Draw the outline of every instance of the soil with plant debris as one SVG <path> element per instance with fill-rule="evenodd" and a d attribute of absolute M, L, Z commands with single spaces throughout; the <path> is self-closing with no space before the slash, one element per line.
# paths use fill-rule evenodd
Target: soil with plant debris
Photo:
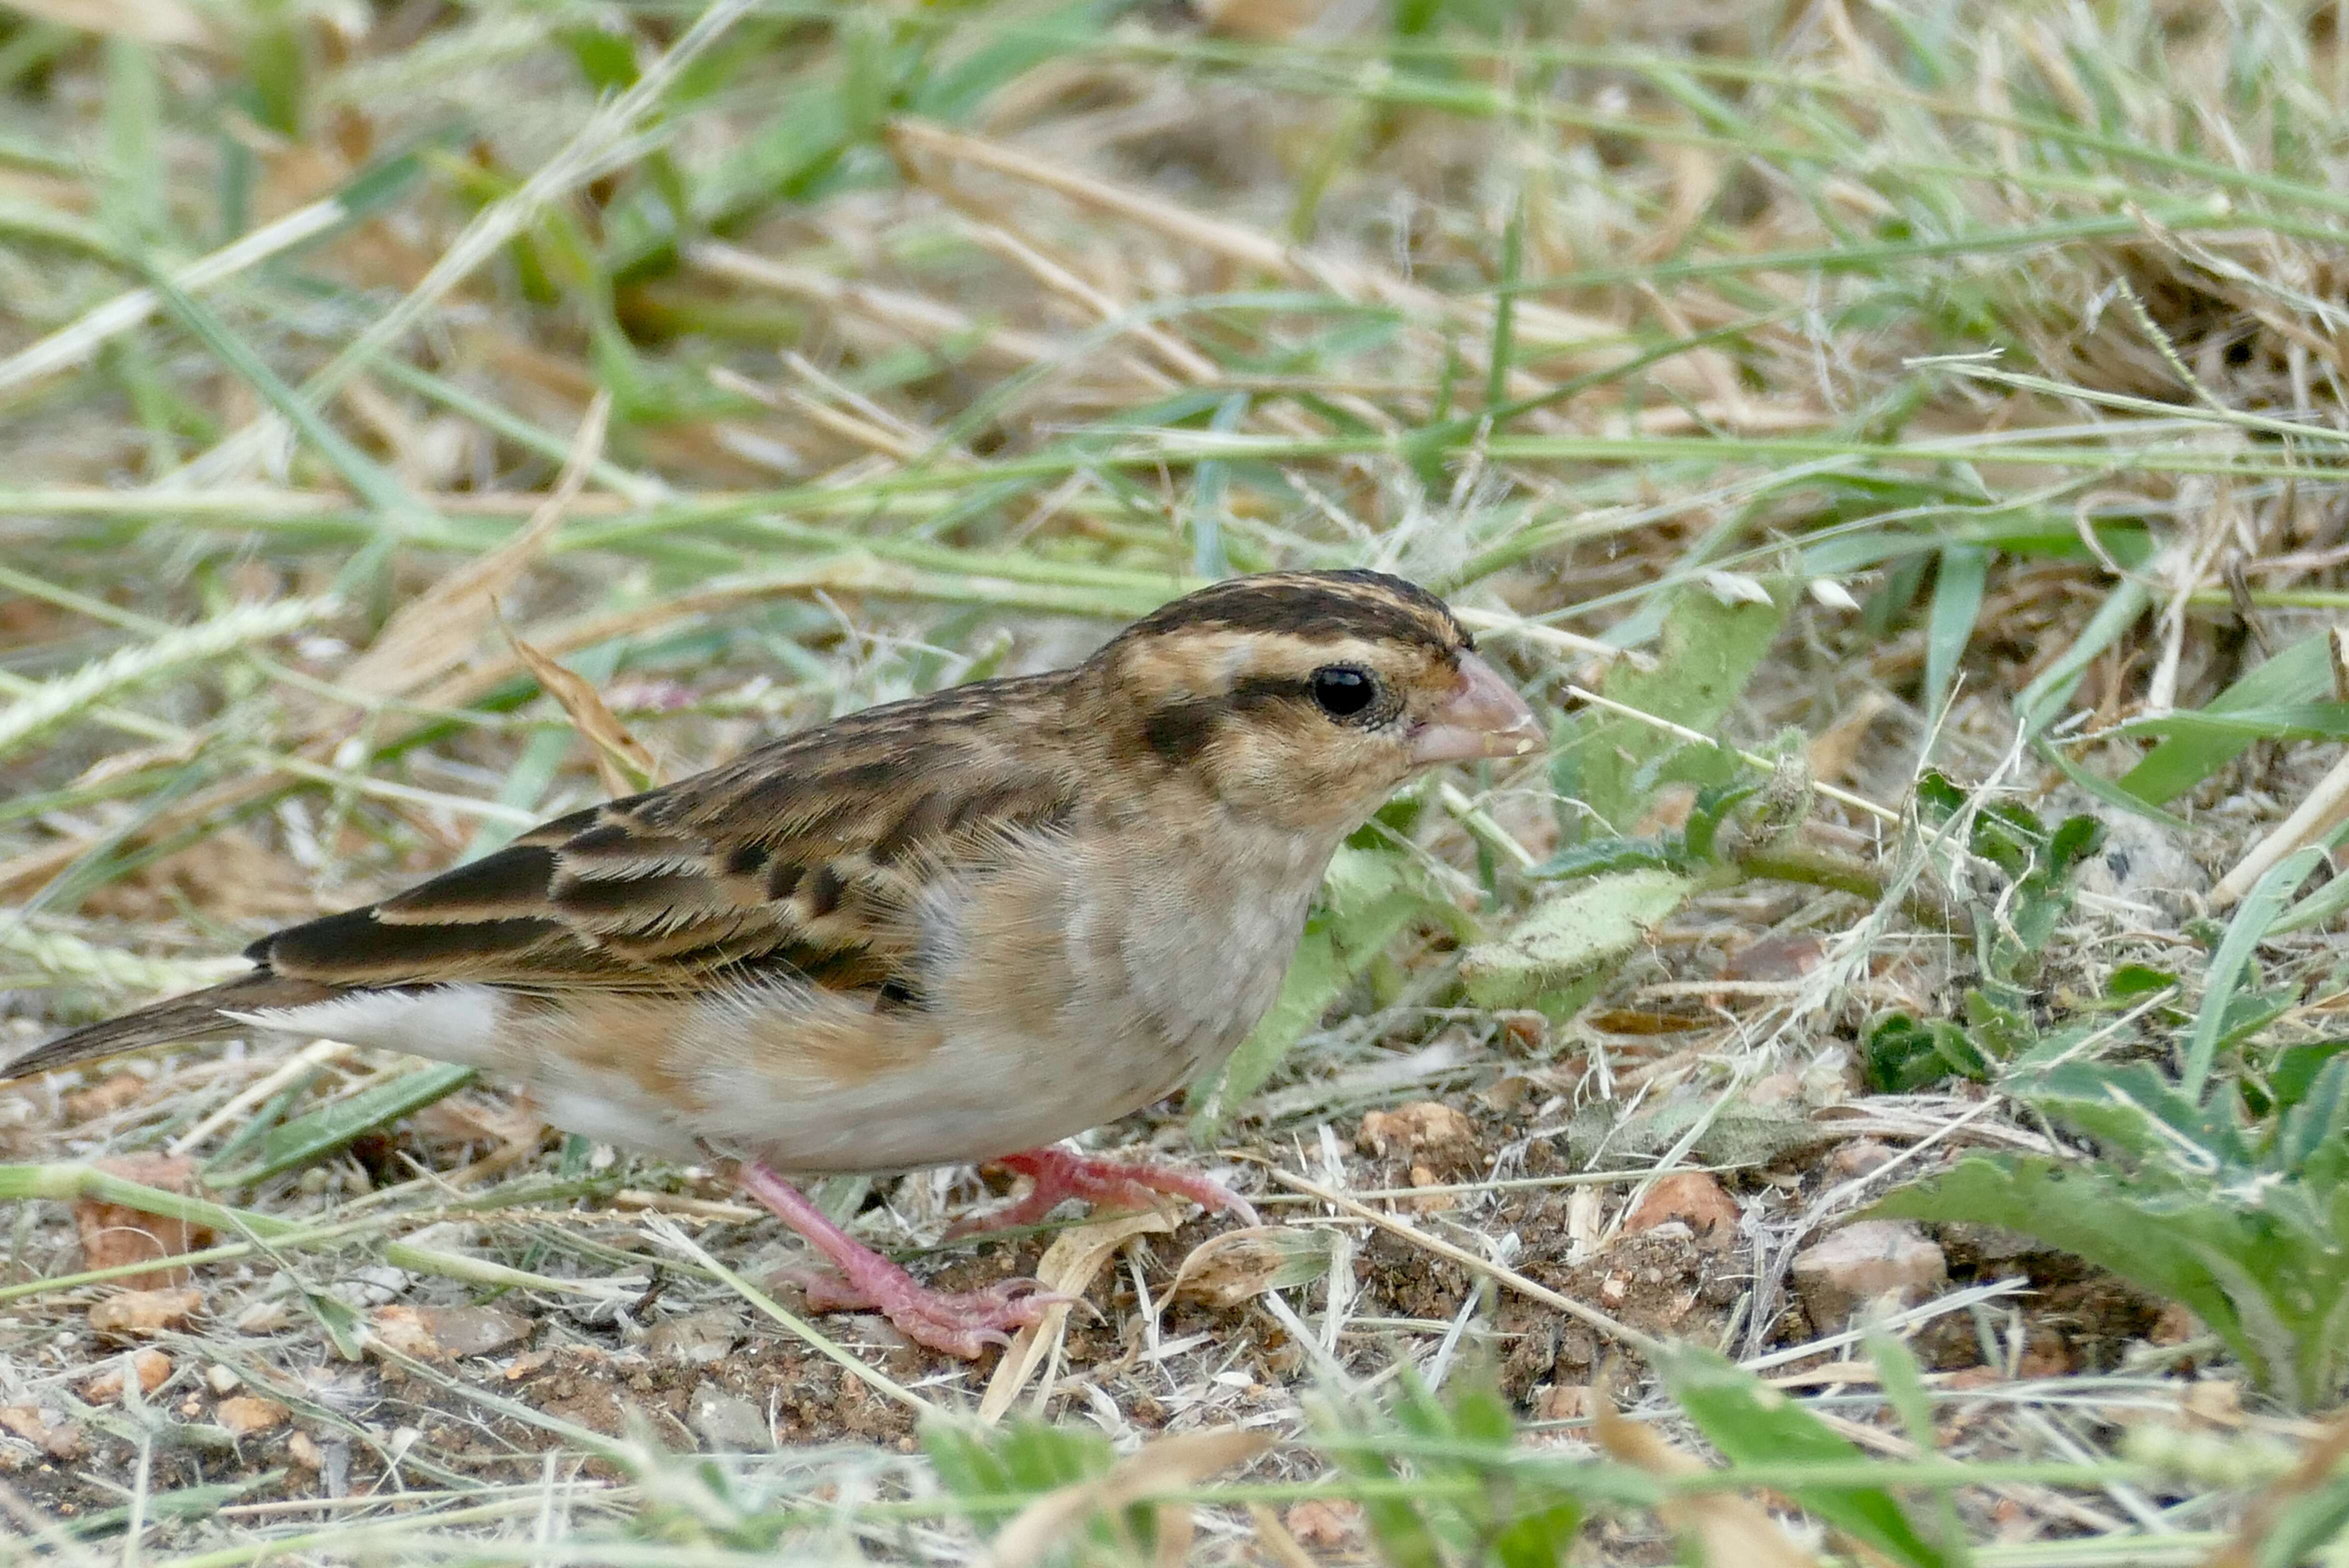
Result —
<path fill-rule="evenodd" d="M 574 1432 L 735 1453 L 859 1443 L 914 1452 L 916 1418 L 729 1293 L 643 1264 L 626 1273 L 627 1295 L 587 1305 L 527 1294 L 489 1295 L 396 1269 L 295 1266 L 307 1285 L 356 1301 L 394 1349 L 345 1360 L 277 1272 L 234 1265 L 199 1274 L 199 1301 L 182 1321 L 133 1337 L 94 1333 L 87 1305 L 120 1297 L 101 1287 L 55 1293 L 17 1324 L 52 1394 L 10 1409 L 9 1480 L 36 1508 L 67 1521 L 119 1508 L 142 1466 L 154 1491 L 233 1486 L 238 1505 L 527 1483 L 550 1472 L 588 1484 L 625 1480 L 623 1468 L 582 1450 Z M 1671 1179 L 1662 1202 L 1624 1212 L 1630 1175 L 1607 1186 L 1537 1184 L 1565 1175 L 1553 1137 L 1570 1069 L 1512 1060 L 1506 1047 L 1460 1078 L 1487 1080 L 1455 1096 L 1367 1112 L 1350 1137 L 1301 1162 L 1311 1178 L 1370 1195 L 1416 1231 L 1480 1243 L 1517 1274 L 1651 1335 L 1735 1346 L 1758 1274 L 1755 1244 L 1795 1223 L 1814 1199 L 1892 1158 L 1891 1144 L 1837 1129 L 1872 1117 L 1945 1127 L 1953 1109 L 1796 1083 L 1759 1087 L 1777 1137 L 1795 1136 L 1785 1155 L 1722 1174 Z M 1535 1431 L 1583 1425 L 1589 1388 L 1621 1346 L 1396 1233 L 1356 1227 L 1340 1253 L 1350 1277 L 1339 1331 L 1214 1302 L 1212 1289 L 1169 1295 L 1231 1224 L 1195 1215 L 1092 1282 L 1067 1331 L 1053 1398 L 1107 1410 L 1137 1437 L 1212 1421 L 1291 1418 L 1324 1357 L 1371 1370 L 1410 1339 L 1456 1337 L 1458 1356 L 1483 1365 Z M 1951 1285 L 2000 1288 L 1996 1317 L 1963 1311 L 1926 1323 L 1912 1343 L 1951 1388 L 2113 1372 L 2191 1331 L 2143 1291 L 1993 1226 L 1951 1224 L 1937 1231 Z M 817 1319 L 840 1347 L 933 1399 L 950 1388 L 976 1397 L 1000 1361 L 968 1367 L 910 1347 L 876 1315 Z M 481 1146 L 435 1141 L 395 1126 L 325 1182 L 296 1181 L 278 1212 L 321 1208 L 402 1168 L 462 1171 Z M 131 1346 L 160 1348 L 170 1366 L 146 1403 L 205 1440 L 140 1449 L 138 1421 L 88 1390 Z M 943 1288 L 968 1289 L 1035 1268 L 1044 1238 L 984 1243 L 924 1271 Z M 645 1205 L 619 1209 L 590 1200 L 566 1206 L 560 1237 L 646 1258 Z M 701 1243 L 752 1274 L 789 1253 L 771 1222 L 692 1218 Z M 117 1129 L 167 1104 L 178 1062 L 110 1076 L 98 1102 Z M 69 1159 L 88 1145 L 87 1124 L 61 1116 L 15 1127 L 9 1158 Z M 1616 1070 L 1685 1070 L 1697 1056 L 1630 1035 L 1607 1040 Z M 1784 1357 L 1772 1369 L 1799 1387 L 1856 1375 L 1849 1355 L 1824 1352 Z M 1799 1349 L 1819 1333 L 1795 1298 L 1756 1349 Z M 28 1237 L 65 1272 L 78 1260 L 72 1237 L 37 1222 Z M 1296 1161 L 1295 1141 L 1233 1146 L 1245 1159 Z M 681 1185 L 673 1168 L 621 1166 L 610 1179 Z M 237 1431 L 234 1401 L 265 1401 L 259 1430 Z M 537 1246 L 556 1233 L 520 1212 L 507 1218 Z M 992 1202 L 963 1180 L 949 1209 Z M 721 1184 L 687 1180 L 678 1196 L 724 1192 Z M 1140 1118 L 1116 1131 L 1139 1140 L 1152 1125 Z M 1261 1200 L 1289 1224 L 1310 1214 Z M 800 1305 L 787 1280 L 773 1292 L 787 1310 Z M 1520 1030 L 1515 1053 L 1548 1056 Z"/>

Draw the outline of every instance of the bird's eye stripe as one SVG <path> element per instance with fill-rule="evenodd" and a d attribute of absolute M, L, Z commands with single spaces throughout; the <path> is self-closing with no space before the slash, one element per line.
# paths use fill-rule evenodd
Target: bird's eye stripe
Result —
<path fill-rule="evenodd" d="M 1276 702 L 1300 700 L 1310 696 L 1311 686 L 1309 678 L 1283 676 L 1248 676 L 1235 682 L 1230 692 L 1230 703 L 1234 708 L 1245 710 L 1261 707 Z"/>
<path fill-rule="evenodd" d="M 1143 734 L 1151 749 L 1167 762 L 1180 764 L 1193 760 L 1207 748 L 1219 720 L 1226 715 L 1256 712 L 1283 705 L 1308 705 L 1326 717 L 1356 725 L 1374 725 L 1391 717 L 1400 705 L 1392 693 L 1372 673 L 1355 665 L 1327 665 L 1307 676 L 1259 676 L 1243 677 L 1220 699 L 1191 698 L 1163 705 L 1143 717 Z M 1323 678 L 1335 671 L 1357 685 L 1348 695 L 1333 700 L 1322 692 Z"/>

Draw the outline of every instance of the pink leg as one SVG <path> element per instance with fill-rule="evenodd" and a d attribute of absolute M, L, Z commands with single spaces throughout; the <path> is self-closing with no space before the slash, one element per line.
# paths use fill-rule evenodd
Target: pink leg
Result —
<path fill-rule="evenodd" d="M 1256 1212 L 1245 1200 L 1212 1180 L 1191 1171 L 1143 1162 L 1117 1161 L 1080 1155 L 1056 1146 L 1004 1156 L 992 1162 L 1031 1180 L 1031 1191 L 1005 1208 L 975 1220 L 958 1222 L 948 1235 L 1039 1222 L 1066 1198 L 1078 1197 L 1096 1205 L 1127 1209 L 1147 1207 L 1162 1193 L 1184 1198 L 1209 1210 L 1222 1210 L 1252 1225 L 1258 1222 Z"/>
<path fill-rule="evenodd" d="M 843 1278 L 810 1281 L 810 1307 L 821 1311 L 863 1306 L 879 1310 L 906 1338 L 935 1350 L 966 1358 L 978 1357 L 987 1346 L 1009 1344 L 1009 1331 L 1037 1322 L 1047 1306 L 1067 1298 L 1046 1294 L 1030 1280 L 1009 1280 L 978 1292 L 952 1294 L 933 1291 L 846 1233 L 797 1189 L 761 1161 L 742 1163 L 735 1172 L 742 1187 L 825 1256 Z"/>

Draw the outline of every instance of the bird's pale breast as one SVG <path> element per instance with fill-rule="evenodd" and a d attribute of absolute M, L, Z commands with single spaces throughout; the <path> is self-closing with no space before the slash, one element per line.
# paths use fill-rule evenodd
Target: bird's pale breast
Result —
<path fill-rule="evenodd" d="M 1237 1046 L 1275 998 L 1330 850 L 1293 840 L 1209 850 L 1143 833 L 1115 839 L 1041 837 L 982 873 L 936 882 L 919 910 L 925 963 L 919 1006 L 842 1018 L 834 1003 L 778 996 L 754 1019 L 740 1012 L 707 1035 L 692 1030 L 687 1054 L 704 1059 L 711 1137 L 799 1171 L 891 1170 L 979 1160 L 1050 1142 L 1127 1114 L 1169 1093 Z"/>

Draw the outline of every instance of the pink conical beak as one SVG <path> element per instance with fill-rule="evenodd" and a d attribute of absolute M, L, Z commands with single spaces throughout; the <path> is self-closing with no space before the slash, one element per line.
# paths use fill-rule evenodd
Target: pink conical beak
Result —
<path fill-rule="evenodd" d="M 1474 654 L 1463 654 L 1459 660 L 1459 686 L 1453 695 L 1444 700 L 1411 738 L 1411 756 L 1415 764 L 1523 756 L 1544 745 L 1546 736 L 1531 709 L 1491 665 Z"/>

